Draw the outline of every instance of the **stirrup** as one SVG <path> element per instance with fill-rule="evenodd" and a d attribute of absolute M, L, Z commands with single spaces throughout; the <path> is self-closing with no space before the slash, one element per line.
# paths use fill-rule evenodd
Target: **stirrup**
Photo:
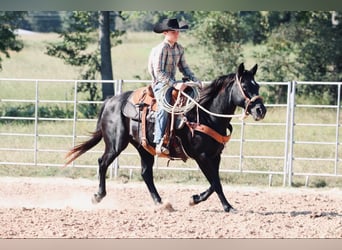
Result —
<path fill-rule="evenodd" d="M 156 149 L 156 154 L 162 154 L 169 155 L 170 151 L 169 153 L 169 149 L 162 145 L 162 142 L 160 143 L 157 145 L 156 144 L 156 148 L 155 151 Z"/>

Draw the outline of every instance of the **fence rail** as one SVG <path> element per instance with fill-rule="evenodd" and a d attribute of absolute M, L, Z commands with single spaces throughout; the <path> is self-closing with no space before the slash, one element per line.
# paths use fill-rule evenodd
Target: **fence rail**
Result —
<path fill-rule="evenodd" d="M 280 85 L 287 89 L 287 102 L 282 104 L 265 104 L 269 111 L 264 121 L 255 123 L 251 118 L 241 121 L 237 119 L 231 120 L 234 130 L 233 137 L 227 145 L 222 155 L 221 172 L 236 173 L 263 174 L 269 176 L 270 184 L 274 175 L 282 176 L 283 185 L 292 185 L 294 176 L 305 176 L 307 183 L 311 176 L 332 177 L 342 177 L 342 171 L 341 160 L 342 156 L 341 143 L 341 82 L 260 82 L 261 90 L 269 86 Z M 148 85 L 149 81 L 126 80 L 104 81 L 28 79 L 14 79 L 0 78 L 1 95 L 0 146 L 0 165 L 25 166 L 64 166 L 63 158 L 68 149 L 87 137 L 87 132 L 93 130 L 97 119 L 89 119 L 82 116 L 82 109 L 86 105 L 100 105 L 101 101 L 87 101 L 86 96 L 77 92 L 79 86 L 90 82 L 96 84 L 107 82 L 114 83 L 115 94 L 139 86 Z M 321 85 L 336 86 L 336 105 L 317 104 L 313 105 L 298 102 L 296 93 L 297 89 L 307 85 Z M 132 169 L 140 168 L 138 155 L 132 148 L 128 148 L 110 168 L 110 176 L 117 175 L 118 167 Z M 164 159 L 157 159 L 155 168 L 180 171 L 200 171 L 193 161 L 173 163 L 169 167 Z M 96 167 L 97 158 L 103 151 L 103 143 L 72 164 L 73 167 Z M 43 114 L 44 109 L 50 109 L 49 116 Z"/>

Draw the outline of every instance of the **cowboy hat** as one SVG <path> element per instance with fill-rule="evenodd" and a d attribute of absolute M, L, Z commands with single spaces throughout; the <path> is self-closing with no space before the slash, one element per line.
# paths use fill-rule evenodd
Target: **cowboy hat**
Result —
<path fill-rule="evenodd" d="M 157 23 L 154 27 L 153 31 L 157 33 L 161 33 L 165 31 L 174 30 L 179 30 L 179 31 L 188 29 L 188 24 L 183 21 L 178 22 L 178 20 L 176 19 L 164 19 L 161 23 Z"/>

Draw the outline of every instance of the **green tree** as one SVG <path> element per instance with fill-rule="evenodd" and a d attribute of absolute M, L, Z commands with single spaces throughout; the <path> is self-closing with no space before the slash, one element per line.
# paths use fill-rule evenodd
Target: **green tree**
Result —
<path fill-rule="evenodd" d="M 113 75 L 111 55 L 111 51 L 110 30 L 110 12 L 106 11 L 100 11 L 99 16 L 99 41 L 100 47 L 101 63 L 100 68 L 102 79 L 103 80 L 111 80 L 113 79 Z M 103 99 L 104 99 L 109 96 L 114 94 L 114 89 L 113 84 L 109 83 L 103 83 L 102 86 L 102 95 Z"/>
<path fill-rule="evenodd" d="M 342 78 L 342 38 L 342 23 L 333 24 L 332 19 L 332 12 L 311 12 L 311 19 L 306 28 L 306 39 L 302 41 L 301 50 L 299 54 L 299 59 L 302 64 L 307 66 L 303 69 L 303 73 L 305 80 L 310 80 L 319 81 L 323 80 L 332 81 L 340 81 Z"/>
<path fill-rule="evenodd" d="M 16 51 L 18 52 L 23 49 L 23 45 L 24 46 L 22 41 L 17 39 L 17 36 L 14 31 L 19 27 L 20 23 L 26 14 L 26 12 L 12 11 L 8 12 L 4 11 L 1 11 L 0 14 L 0 71 L 2 68 L 2 61 L 1 54 L 5 55 L 5 57 L 10 58 L 10 54 L 9 51 Z"/>
<path fill-rule="evenodd" d="M 185 20 L 191 25 L 194 20 L 194 11 L 122 11 L 122 15 L 128 19 L 121 25 L 124 30 L 137 31 L 149 31 L 153 30 L 154 24 L 166 18 L 176 18 L 180 20 Z"/>
<path fill-rule="evenodd" d="M 268 24 L 266 16 L 261 13 L 263 12 L 255 11 L 241 11 L 239 14 L 240 24 L 241 22 L 240 29 L 242 34 L 243 34 L 241 38 L 243 43 L 251 42 L 254 44 L 259 44 L 266 40 L 267 39 L 268 27 L 269 29 Z"/>
<path fill-rule="evenodd" d="M 268 41 L 263 44 L 263 49 L 257 53 L 255 53 L 255 57 L 261 62 L 260 67 L 259 76 L 266 81 L 289 81 L 293 80 L 306 81 L 341 81 L 342 28 L 340 22 L 333 24 L 332 19 L 332 12 L 314 11 L 297 11 L 293 12 L 266 12 L 269 29 Z M 297 91 L 298 95 L 312 103 L 318 99 L 320 103 L 329 104 L 335 104 L 337 95 L 336 86 L 318 85 L 301 85 Z M 279 102 L 286 101 L 285 86 L 268 86 L 270 101 Z"/>
<path fill-rule="evenodd" d="M 332 19 L 332 12 L 317 11 L 319 12 L 309 12 L 309 21 L 305 30 L 305 35 L 306 39 L 303 39 L 298 55 L 298 60 L 301 64 L 300 71 L 304 80 L 309 81 L 342 81 L 342 28 L 341 17 L 342 13 L 337 13 L 340 20 L 334 23 Z M 299 94 L 305 95 L 314 100 L 318 98 L 322 101 L 322 96 L 325 97 L 323 101 L 327 104 L 336 104 L 336 99 L 337 95 L 336 86 L 314 85 L 306 85 L 301 88 Z"/>
<path fill-rule="evenodd" d="M 112 80 L 113 76 L 111 64 L 110 47 L 121 43 L 120 37 L 124 32 L 115 30 L 113 19 L 121 13 L 116 13 L 112 14 L 108 12 L 96 12 L 74 11 L 69 18 L 69 27 L 67 31 L 61 33 L 62 41 L 51 44 L 47 47 L 47 54 L 53 56 L 63 59 L 67 64 L 82 67 L 81 78 L 87 80 L 95 80 L 100 75 L 103 80 Z M 90 83 L 79 85 L 78 91 L 85 92 L 89 94 L 88 100 L 92 101 L 100 99 L 98 91 L 97 84 Z M 102 100 L 114 94 L 113 86 L 108 88 L 108 83 L 104 83 L 102 87 Z M 96 105 L 91 105 L 90 110 L 84 111 L 85 115 L 89 117 L 96 114 Z M 98 41 L 98 46 L 91 46 Z"/>
<path fill-rule="evenodd" d="M 236 70 L 236 66 L 243 60 L 242 49 L 242 34 L 240 28 L 240 21 L 238 12 L 218 11 L 207 12 L 201 11 L 194 13 L 195 17 L 193 33 L 198 40 L 199 45 L 204 47 L 212 59 L 213 65 L 207 65 L 208 67 L 207 72 L 204 72 L 207 76 L 212 77 L 219 75 L 228 73 Z"/>
<path fill-rule="evenodd" d="M 287 24 L 279 26 L 272 31 L 267 40 L 257 52 L 254 52 L 254 57 L 261 62 L 259 68 L 259 79 L 263 79 L 263 81 L 278 82 L 287 82 L 299 78 L 297 55 L 298 46 L 289 39 L 289 38 L 294 31 L 295 25 Z M 267 85 L 268 90 L 267 101 L 273 103 L 286 103 L 287 97 L 287 87 L 283 85 Z"/>

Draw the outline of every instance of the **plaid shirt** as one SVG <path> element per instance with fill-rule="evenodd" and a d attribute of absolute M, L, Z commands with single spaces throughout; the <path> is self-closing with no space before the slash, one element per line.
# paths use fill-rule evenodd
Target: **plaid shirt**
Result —
<path fill-rule="evenodd" d="M 175 82 L 176 68 L 178 68 L 183 75 L 193 81 L 198 81 L 194 75 L 187 64 L 185 60 L 184 53 L 184 49 L 179 43 L 175 43 L 173 47 L 165 40 L 154 48 L 152 50 L 149 59 L 148 70 L 152 77 L 153 85 L 159 82 L 163 82 L 171 87 Z"/>

